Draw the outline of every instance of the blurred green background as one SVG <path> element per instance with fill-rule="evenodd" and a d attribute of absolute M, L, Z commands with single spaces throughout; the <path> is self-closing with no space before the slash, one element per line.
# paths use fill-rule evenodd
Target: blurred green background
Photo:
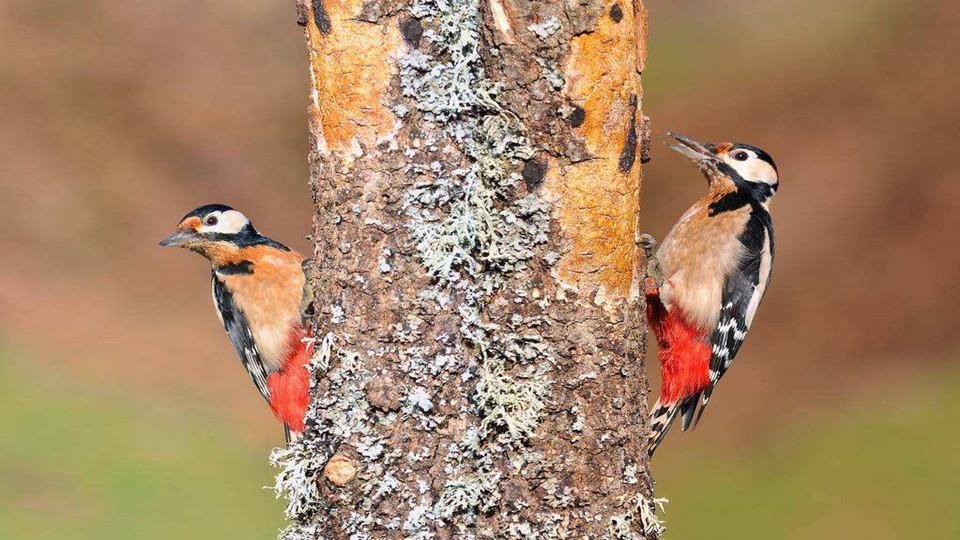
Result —
<path fill-rule="evenodd" d="M 196 257 L 155 247 L 185 212 L 205 202 L 224 202 L 243 209 L 264 232 L 305 252 L 310 209 L 306 186 L 305 53 L 292 2 L 127 1 L 0 2 L 0 251 L 0 539 L 271 538 L 282 524 L 281 505 L 265 487 L 273 481 L 265 454 L 283 439 L 267 408 L 254 395 L 211 309 L 205 263 Z M 669 128 L 706 140 L 733 140 L 762 146 L 777 159 L 782 187 L 772 207 L 779 237 L 775 278 L 750 337 L 697 432 L 671 434 L 655 459 L 659 495 L 667 498 L 668 539 L 960 538 L 960 436 L 960 316 L 960 182 L 956 164 L 958 133 L 957 4 L 931 1 L 648 0 L 651 28 L 644 109 L 653 120 L 656 141 Z M 657 144 L 644 179 L 644 228 L 660 236 L 704 187 L 697 173 Z"/>

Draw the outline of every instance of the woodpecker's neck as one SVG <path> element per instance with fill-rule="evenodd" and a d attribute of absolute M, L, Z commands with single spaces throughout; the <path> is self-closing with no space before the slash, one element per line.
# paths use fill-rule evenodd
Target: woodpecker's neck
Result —
<path fill-rule="evenodd" d="M 202 233 L 201 236 L 206 240 L 213 242 L 223 242 L 231 244 L 238 248 L 242 248 L 260 245 L 266 245 L 284 251 L 289 251 L 288 247 L 282 244 L 262 235 L 248 222 L 240 231 L 232 234 L 218 233 Z"/>
<path fill-rule="evenodd" d="M 248 223 L 240 232 L 230 234 L 220 233 L 201 233 L 202 241 L 191 248 L 210 260 L 215 269 L 225 268 L 245 271 L 250 270 L 252 257 L 250 251 L 256 248 L 277 250 L 285 252 L 291 252 L 288 247 L 258 233 L 252 225 Z"/>
<path fill-rule="evenodd" d="M 191 247 L 192 250 L 207 258 L 215 269 L 227 266 L 233 264 L 241 264 L 244 260 L 240 253 L 241 248 L 231 242 L 223 241 L 209 241 L 209 240 Z"/>
<path fill-rule="evenodd" d="M 753 182 L 745 180 L 732 168 L 725 164 L 720 164 L 717 168 L 707 173 L 710 186 L 710 193 L 709 198 L 713 200 L 709 207 L 711 215 L 738 209 L 748 205 L 768 211 L 769 202 L 776 191 L 776 185 L 767 184 L 762 182 Z"/>

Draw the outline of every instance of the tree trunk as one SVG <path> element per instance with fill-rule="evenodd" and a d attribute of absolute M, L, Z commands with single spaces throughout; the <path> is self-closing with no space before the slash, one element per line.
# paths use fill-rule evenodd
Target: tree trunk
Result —
<path fill-rule="evenodd" d="M 636 242 L 642 162 L 646 146 L 640 77 L 645 55 L 646 13 L 640 0 L 533 2 L 522 0 L 314 0 L 298 6 L 308 45 L 311 80 L 309 113 L 316 275 L 312 277 L 317 348 L 313 397 L 304 439 L 277 453 L 279 489 L 289 497 L 287 538 L 656 538 L 660 529 L 652 515 L 652 483 L 646 458 L 648 385 L 643 362 L 646 338 L 639 287 L 645 262 Z"/>

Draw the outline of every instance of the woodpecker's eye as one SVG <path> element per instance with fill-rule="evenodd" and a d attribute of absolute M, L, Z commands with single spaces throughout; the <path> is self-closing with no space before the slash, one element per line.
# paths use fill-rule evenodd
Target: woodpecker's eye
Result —
<path fill-rule="evenodd" d="M 742 151 L 738 151 L 740 152 L 736 152 L 733 156 L 734 159 L 740 161 L 745 161 L 747 160 L 749 156 L 746 152 Z"/>
<path fill-rule="evenodd" d="M 215 226 L 218 222 L 218 220 L 216 216 L 212 216 L 212 215 L 207 217 L 205 221 L 205 225 L 210 226 Z"/>

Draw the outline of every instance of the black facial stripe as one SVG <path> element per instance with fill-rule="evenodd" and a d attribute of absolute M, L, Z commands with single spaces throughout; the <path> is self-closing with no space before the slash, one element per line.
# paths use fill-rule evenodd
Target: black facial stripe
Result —
<path fill-rule="evenodd" d="M 209 241 L 219 241 L 228 242 L 238 247 L 247 247 L 259 245 L 266 245 L 284 251 L 291 251 L 288 247 L 280 243 L 259 234 L 252 224 L 248 222 L 238 233 L 228 233 L 208 232 L 199 234 L 200 237 Z M 198 217 L 203 218 L 209 213 L 218 211 L 222 212 L 234 209 L 224 204 L 209 204 L 198 208 L 186 215 L 181 221 L 190 217 Z"/>
<path fill-rule="evenodd" d="M 249 275 L 254 273 L 253 262 L 245 260 L 238 263 L 233 263 L 221 266 L 215 269 L 217 273 L 224 275 Z"/>
<path fill-rule="evenodd" d="M 737 193 L 745 197 L 748 197 L 750 201 L 763 202 L 772 196 L 775 190 L 775 186 L 770 185 L 760 182 L 751 182 L 746 180 L 733 168 L 724 162 L 716 163 L 717 169 L 732 180 L 737 188 Z"/>
<path fill-rule="evenodd" d="M 734 192 L 728 193 L 715 202 L 710 204 L 708 207 L 709 216 L 714 216 L 720 213 L 736 210 L 750 204 L 746 197 L 745 197 L 738 191 Z"/>
<path fill-rule="evenodd" d="M 238 233 L 226 234 L 228 233 L 208 232 L 199 234 L 200 237 L 209 241 L 215 242 L 219 241 L 228 242 L 240 248 L 261 245 L 265 245 L 283 251 L 290 251 L 290 248 L 258 233 L 251 223 L 247 223 Z"/>
<path fill-rule="evenodd" d="M 252 235 L 241 232 L 235 234 L 213 233 L 201 233 L 199 236 L 207 240 L 215 242 L 217 241 L 228 242 L 240 248 L 264 245 L 283 251 L 290 251 L 290 248 L 280 243 L 256 233 Z"/>

